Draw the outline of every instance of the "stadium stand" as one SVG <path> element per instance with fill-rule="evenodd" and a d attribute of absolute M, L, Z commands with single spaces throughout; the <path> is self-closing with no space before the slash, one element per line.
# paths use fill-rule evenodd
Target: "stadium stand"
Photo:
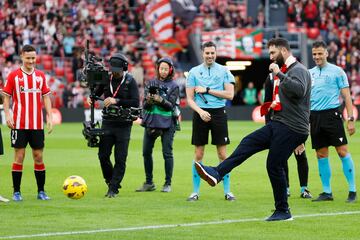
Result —
<path fill-rule="evenodd" d="M 174 38 L 179 42 L 162 42 L 157 40 L 149 25 L 156 26 L 149 17 L 152 13 L 151 1 L 138 0 L 128 1 L 116 0 L 92 1 L 88 0 L 64 1 L 33 0 L 24 2 L 16 1 L 0 1 L 0 65 L 2 72 L 2 82 L 6 79 L 7 73 L 19 65 L 18 51 L 22 45 L 28 43 L 35 45 L 39 55 L 37 62 L 38 66 L 63 84 L 75 86 L 77 70 L 83 67 L 81 56 L 87 39 L 90 39 L 90 48 L 97 55 L 105 59 L 114 52 L 123 51 L 130 60 L 130 72 L 137 61 L 142 64 L 135 69 L 143 72 L 142 79 L 146 81 L 154 77 L 154 62 L 165 54 L 173 54 L 176 67 L 181 73 L 199 62 L 198 44 L 201 38 L 196 36 L 205 31 L 233 28 L 244 29 L 252 28 L 264 30 L 264 44 L 268 38 L 280 35 L 288 39 L 298 55 L 311 65 L 312 60 L 306 47 L 314 40 L 323 39 L 329 43 L 330 61 L 344 68 L 349 77 L 352 88 L 359 89 L 360 83 L 360 10 L 358 1 L 336 0 L 289 0 L 277 1 L 215 0 L 191 1 L 195 4 L 189 7 L 186 12 L 174 17 L 172 30 Z M 352 92 L 355 102 L 360 104 L 360 91 L 356 90 Z M 54 90 L 60 99 L 64 88 Z M 178 6 L 173 12 L 180 11 Z M 267 54 L 263 48 L 263 57 Z M 62 102 L 57 100 L 57 107 Z M 138 83 L 141 88 L 144 83 Z M 265 2 L 270 3 L 266 7 Z M 79 104 L 68 104 L 74 106 Z"/>

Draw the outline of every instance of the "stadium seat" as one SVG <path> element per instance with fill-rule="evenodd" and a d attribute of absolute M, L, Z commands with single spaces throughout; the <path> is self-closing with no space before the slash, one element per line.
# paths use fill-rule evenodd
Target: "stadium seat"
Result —
<path fill-rule="evenodd" d="M 42 55 L 41 54 L 41 59 L 43 62 L 46 61 L 52 61 L 53 59 L 52 55 L 46 54 Z"/>
<path fill-rule="evenodd" d="M 137 39 L 138 41 L 138 36 L 130 34 L 128 35 L 127 35 L 126 39 L 126 43 L 131 44 L 135 42 Z"/>
<path fill-rule="evenodd" d="M 54 70 L 56 76 L 60 77 L 64 77 L 65 75 L 65 73 L 64 68 L 56 67 Z"/>
<path fill-rule="evenodd" d="M 41 56 L 37 56 L 36 61 L 37 66 L 38 65 L 41 64 Z"/>
<path fill-rule="evenodd" d="M 72 67 L 73 66 L 66 66 L 65 64 L 64 70 L 66 73 L 71 72 L 73 72 Z"/>
<path fill-rule="evenodd" d="M 67 83 L 73 83 L 74 81 L 74 74 L 70 72 L 68 72 L 67 71 L 66 76 Z"/>
<path fill-rule="evenodd" d="M 43 60 L 43 63 L 42 64 L 45 71 L 52 71 L 53 69 L 53 64 L 52 60 Z"/>
<path fill-rule="evenodd" d="M 308 28 L 307 30 L 307 34 L 308 38 L 313 39 L 313 40 L 317 39 L 317 38 L 320 34 L 320 32 L 318 28 Z"/>
<path fill-rule="evenodd" d="M 288 22 L 287 24 L 287 28 L 289 32 L 291 30 L 292 32 L 295 28 L 296 30 L 296 24 L 293 22 Z"/>

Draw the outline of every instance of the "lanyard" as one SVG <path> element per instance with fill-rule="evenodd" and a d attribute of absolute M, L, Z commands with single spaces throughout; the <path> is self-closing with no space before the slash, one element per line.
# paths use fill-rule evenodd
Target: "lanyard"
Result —
<path fill-rule="evenodd" d="M 126 72 L 124 72 L 122 81 L 120 83 L 116 89 L 114 94 L 113 89 L 113 87 L 111 81 L 112 83 L 112 78 L 111 76 L 110 83 L 110 90 L 113 95 L 113 98 L 116 96 L 119 90 L 121 85 L 122 85 L 125 80 Z"/>

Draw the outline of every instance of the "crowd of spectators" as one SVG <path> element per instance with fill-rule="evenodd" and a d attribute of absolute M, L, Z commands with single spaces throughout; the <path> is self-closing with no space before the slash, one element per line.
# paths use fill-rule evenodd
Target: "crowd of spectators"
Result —
<path fill-rule="evenodd" d="M 329 54 L 328 61 L 342 67 L 347 74 L 351 88 L 352 96 L 355 104 L 360 105 L 360 8 L 359 1 L 341 0 L 286 0 L 273 3 L 273 7 L 287 6 L 287 14 L 288 28 L 289 32 L 305 32 L 308 36 L 309 44 L 310 48 L 312 40 L 324 40 L 328 45 L 328 50 Z M 245 96 L 245 88 L 242 95 Z M 270 3 L 277 1 L 270 1 Z"/>
<path fill-rule="evenodd" d="M 76 77 L 79 70 L 83 68 L 84 60 L 84 48 L 88 39 L 90 43 L 90 49 L 96 56 L 101 57 L 107 62 L 108 58 L 115 52 L 123 52 L 129 59 L 129 70 L 134 76 L 141 88 L 144 82 L 154 77 L 154 63 L 162 55 L 156 42 L 151 38 L 144 21 L 144 12 L 148 1 L 142 0 L 132 0 L 128 1 L 118 0 L 114 1 L 110 0 L 99 1 L 93 0 L 75 0 L 71 1 L 53 0 L 35 0 L 31 1 L 19 0 L 17 1 L 0 1 L 0 59 L 1 73 L 0 85 L 4 83 L 8 73 L 19 66 L 19 49 L 26 44 L 32 44 L 37 48 L 38 56 L 37 67 L 43 69 L 48 76 L 49 83 L 54 91 L 53 102 L 55 106 L 75 107 L 82 106 L 88 92 L 85 88 L 81 91 Z M 176 20 L 176 28 L 184 29 L 180 21 Z M 62 96 L 65 91 L 65 97 Z"/>
<path fill-rule="evenodd" d="M 329 56 L 328 61 L 342 67 L 348 75 L 349 82 L 351 85 L 352 94 L 355 104 L 360 104 L 360 8 L 359 1 L 341 0 L 287 0 L 288 8 L 288 21 L 290 25 L 293 24 L 300 29 L 306 29 L 305 31 L 308 35 L 310 39 L 323 40 L 328 43 L 329 49 Z"/>
<path fill-rule="evenodd" d="M 20 65 L 18 54 L 20 47 L 25 44 L 34 44 L 39 52 L 38 67 L 43 69 L 47 75 L 54 94 L 52 103 L 56 106 L 75 107 L 84 105 L 84 99 L 88 93 L 88 89 L 82 89 L 76 78 L 78 71 L 84 66 L 83 55 L 85 43 L 89 39 L 91 51 L 97 56 L 102 57 L 106 60 L 112 53 L 120 51 L 126 54 L 130 62 L 130 71 L 134 76 L 141 88 L 146 80 L 154 78 L 154 63 L 162 54 L 156 41 L 150 36 L 144 20 L 144 12 L 148 1 L 143 0 L 117 1 L 78 0 L 66 1 L 62 0 L 0 1 L 0 67 L 2 73 L 0 77 L 0 88 L 8 73 Z M 324 39 L 329 45 L 329 61 L 343 67 L 349 77 L 354 99 L 360 103 L 360 71 L 359 67 L 360 51 L 360 10 L 357 1 L 341 0 L 282 0 L 281 5 L 287 7 L 288 15 L 288 26 L 296 26 L 296 32 L 305 29 L 311 39 Z M 208 31 L 224 28 L 239 27 L 237 28 L 257 27 L 261 28 L 265 26 L 264 8 L 259 8 L 255 19 L 246 15 L 246 5 L 241 1 L 211 0 L 203 0 L 198 10 L 198 18 L 192 23 L 184 23 L 180 18 L 174 17 L 175 39 L 182 39 L 181 43 L 185 48 L 188 43 L 186 36 L 195 24 L 196 21 L 201 23 L 201 30 Z M 183 73 L 180 68 L 175 78 L 182 86 L 183 90 L 181 96 L 185 97 L 184 85 L 185 79 Z M 315 35 L 311 35 L 313 31 L 315 28 Z"/>
<path fill-rule="evenodd" d="M 221 28 L 252 28 L 256 27 L 261 28 L 265 27 L 265 19 L 263 10 L 259 11 L 256 19 L 254 19 L 250 16 L 247 15 L 246 8 L 246 4 L 243 4 L 244 1 L 239 1 L 240 5 L 237 1 L 224 1 L 204 0 L 201 5 L 199 9 L 200 15 L 202 16 L 203 28 L 204 31 L 212 31 Z"/>

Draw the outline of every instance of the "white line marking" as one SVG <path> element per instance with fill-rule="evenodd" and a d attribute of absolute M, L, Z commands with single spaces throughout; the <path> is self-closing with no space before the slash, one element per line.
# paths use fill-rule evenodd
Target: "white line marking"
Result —
<path fill-rule="evenodd" d="M 135 227 L 119 228 L 105 229 L 87 230 L 81 231 L 59 232 L 54 232 L 34 234 L 24 235 L 0 236 L 0 239 L 15 239 L 28 238 L 47 237 L 58 236 L 73 235 L 88 234 L 110 232 L 133 231 L 139 231 L 151 229 L 159 229 L 181 227 L 188 227 L 208 225 L 214 225 L 234 223 L 251 222 L 264 221 L 264 218 L 250 218 L 246 219 L 228 220 L 205 222 L 200 222 L 177 224 L 158 225 L 148 226 L 143 226 Z M 294 219 L 298 218 L 321 217 L 330 216 L 349 215 L 360 214 L 360 211 L 352 211 L 350 212 L 344 212 L 324 213 L 320 213 L 300 215 L 293 216 Z"/>

